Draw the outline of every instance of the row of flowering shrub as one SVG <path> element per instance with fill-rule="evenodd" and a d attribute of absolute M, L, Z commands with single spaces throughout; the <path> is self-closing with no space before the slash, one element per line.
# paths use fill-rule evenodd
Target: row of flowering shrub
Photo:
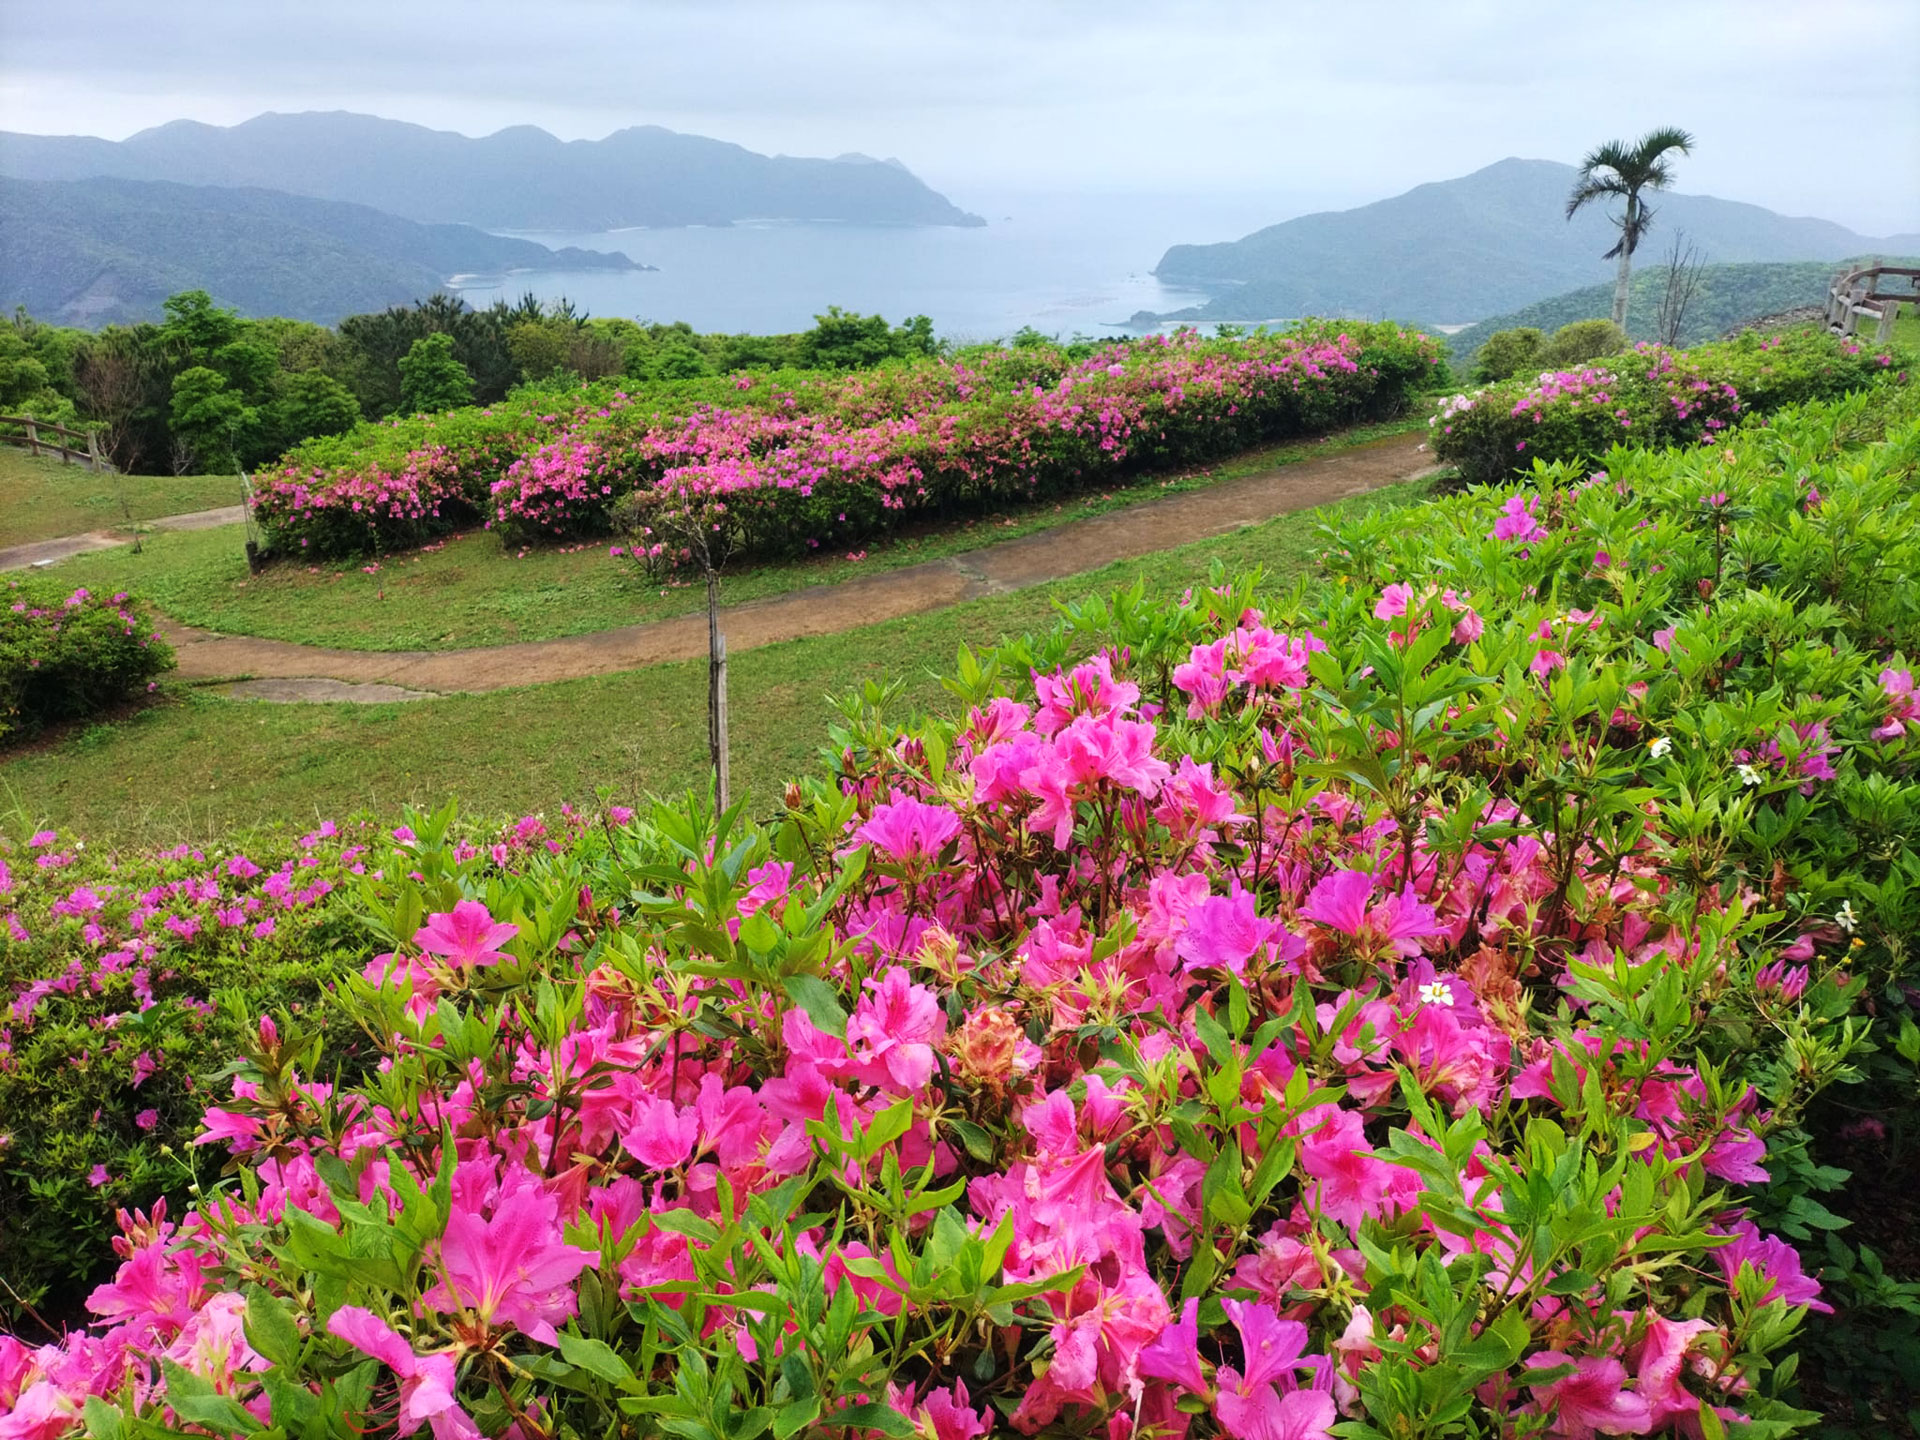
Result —
<path fill-rule="evenodd" d="M 402 546 L 480 518 L 517 542 L 607 532 L 612 502 L 636 490 L 673 509 L 692 503 L 729 530 L 731 547 L 765 555 L 865 539 L 923 513 L 955 513 L 1103 484 L 1144 469 L 1198 461 L 1257 443 L 1403 412 L 1444 371 L 1436 341 L 1393 325 L 1304 323 L 1278 335 L 1208 341 L 1191 332 L 1106 345 L 1080 358 L 1060 347 L 989 348 L 851 375 L 744 375 L 639 396 L 591 391 L 564 398 L 529 396 L 500 407 L 370 427 L 296 451 L 260 485 L 255 511 L 281 549 L 314 553 Z"/>
<path fill-rule="evenodd" d="M 0 589 L 0 749 L 31 737 L 50 724 L 84 719 L 141 696 L 154 687 L 156 677 L 174 664 L 172 651 L 155 633 L 146 607 L 123 592 L 104 598 L 87 591 L 8 579 Z"/>
<path fill-rule="evenodd" d="M 515 847 L 467 843 L 443 811 L 371 840 L 336 896 L 368 930 L 362 967 L 323 1002 L 361 1041 L 343 1051 L 311 1013 L 262 1016 L 222 1075 L 197 1141 L 233 1155 L 232 1177 L 178 1206 L 122 1217 L 118 1272 L 91 1295 L 92 1329 L 0 1341 L 7 1436 L 214 1434 L 787 1437 L 835 1434 L 1342 1437 L 1787 1433 L 1817 1418 L 1791 1405 L 1798 1331 L 1833 1302 L 1796 1248 L 1838 1177 L 1809 1161 L 1807 1122 L 1822 1093 L 1908 1045 L 1897 967 L 1920 917 L 1920 711 L 1911 679 L 1920 611 L 1873 569 L 1914 565 L 1920 424 L 1842 454 L 1843 406 L 1740 437 L 1743 449 L 1629 454 L 1610 476 L 1554 470 L 1539 495 L 1468 494 L 1334 536 L 1327 585 L 1276 597 L 1226 576 L 1175 605 L 1131 593 L 1071 608 L 1053 633 L 959 660 L 950 713 L 893 723 L 880 688 L 849 704 L 827 775 L 794 783 L 762 824 L 687 801 Z M 37 972 L 126 942 L 122 920 L 89 938 L 58 875 L 18 864 L 12 905 L 46 931 Z"/>
<path fill-rule="evenodd" d="M 1784 406 L 1831 398 L 1864 386 L 1895 367 L 1893 353 L 1865 349 L 1855 340 L 1808 327 L 1766 335 L 1750 331 L 1733 340 L 1678 351 L 1642 341 L 1631 353 L 1599 359 L 1580 369 L 1525 376 L 1446 399 L 1429 422 L 1435 453 L 1471 483 L 1497 484 L 1535 463 L 1598 458 L 1616 445 L 1643 448 L 1716 441 L 1747 416 L 1768 414 Z"/>

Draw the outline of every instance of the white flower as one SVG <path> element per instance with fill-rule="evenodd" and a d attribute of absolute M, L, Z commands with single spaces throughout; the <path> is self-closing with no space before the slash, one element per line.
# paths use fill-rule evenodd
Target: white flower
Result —
<path fill-rule="evenodd" d="M 1663 759 L 1672 750 L 1672 741 L 1670 737 L 1660 736 L 1653 739 L 1649 744 L 1649 752 L 1652 759 Z"/>
<path fill-rule="evenodd" d="M 1857 919 L 1850 901 L 1843 901 L 1835 915 L 1836 922 L 1846 932 L 1851 933 L 1856 929 Z"/>
<path fill-rule="evenodd" d="M 1435 981 L 1420 985 L 1419 998 L 1423 1003 L 1438 1004 L 1450 1007 L 1456 1003 L 1449 987 L 1443 982 Z"/>
<path fill-rule="evenodd" d="M 1751 787 L 1763 784 L 1763 778 L 1758 770 L 1750 764 L 1742 764 L 1737 767 L 1737 773 L 1743 785 Z"/>

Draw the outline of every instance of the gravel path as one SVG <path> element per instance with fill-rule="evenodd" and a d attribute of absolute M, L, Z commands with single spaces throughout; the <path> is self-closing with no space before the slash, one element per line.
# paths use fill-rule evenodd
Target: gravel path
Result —
<path fill-rule="evenodd" d="M 76 555 L 132 543 L 134 536 L 129 530 L 108 528 L 0 549 L 0 571 L 32 568 Z M 138 523 L 143 530 L 194 531 L 241 523 L 245 518 L 244 506 L 232 506 L 163 517 Z"/>
<path fill-rule="evenodd" d="M 1110 512 L 963 554 L 726 608 L 721 617 L 730 653 L 804 637 L 830 634 L 1038 585 L 1201 540 L 1428 473 L 1434 467 L 1420 435 L 1403 435 Z M 619 672 L 706 654 L 706 621 L 703 613 L 572 637 L 453 651 L 368 652 L 219 634 L 162 620 L 159 628 L 178 653 L 180 678 L 202 681 L 237 680 L 225 693 L 262 701 L 358 701 L 374 703 L 483 691 Z"/>

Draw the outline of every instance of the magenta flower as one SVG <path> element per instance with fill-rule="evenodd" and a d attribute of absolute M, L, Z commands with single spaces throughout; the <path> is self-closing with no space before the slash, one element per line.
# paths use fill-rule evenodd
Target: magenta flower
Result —
<path fill-rule="evenodd" d="M 1645 1399 L 1627 1390 L 1627 1373 L 1621 1361 L 1612 1357 L 1583 1357 L 1576 1359 L 1557 1351 L 1542 1351 L 1528 1358 L 1528 1369 L 1547 1370 L 1571 1364 L 1575 1367 L 1571 1375 L 1533 1388 L 1534 1400 L 1532 1410 L 1556 1415 L 1554 1434 L 1570 1440 L 1591 1440 L 1596 1435 L 1646 1434 L 1652 1427 L 1652 1414 Z"/>
<path fill-rule="evenodd" d="M 871 819 L 856 832 L 856 839 L 868 841 L 884 854 L 903 863 L 934 859 L 947 842 L 961 830 L 961 821 L 953 811 L 906 796 L 876 806 Z"/>
<path fill-rule="evenodd" d="M 1730 1243 L 1713 1251 L 1714 1257 L 1730 1282 L 1737 1276 L 1743 1267 L 1750 1266 L 1761 1279 L 1772 1281 L 1764 1297 L 1766 1301 L 1781 1300 L 1791 1307 L 1802 1305 L 1822 1313 L 1832 1313 L 1832 1307 L 1819 1300 L 1821 1288 L 1817 1280 L 1804 1274 L 1798 1251 L 1780 1237 L 1762 1234 L 1750 1220 L 1741 1220 L 1730 1232 L 1734 1238 Z"/>
<path fill-rule="evenodd" d="M 513 922 L 495 922 L 486 906 L 471 900 L 457 902 L 452 912 L 431 914 L 426 925 L 416 932 L 414 939 L 422 950 L 442 957 L 455 966 L 489 966 L 511 958 L 496 947 L 518 935 L 520 927 Z"/>
<path fill-rule="evenodd" d="M 914 1093 L 925 1087 L 934 1071 L 934 1047 L 946 1034 L 946 1017 L 936 994 L 929 988 L 913 983 L 906 969 L 894 965 L 879 980 L 871 979 L 848 1024 L 847 1041 L 850 1054 L 850 1072 L 868 1083 L 903 1093 Z"/>
<path fill-rule="evenodd" d="M 1138 1369 L 1143 1376 L 1177 1383 L 1195 1395 L 1205 1397 L 1211 1394 L 1200 1360 L 1197 1319 L 1200 1300 L 1196 1298 L 1188 1298 L 1179 1316 L 1171 1321 L 1156 1339 L 1141 1350 L 1138 1359 Z"/>
<path fill-rule="evenodd" d="M 1365 924 L 1367 908 L 1374 891 L 1374 878 L 1365 872 L 1346 870 L 1331 873 L 1318 882 L 1299 912 L 1302 917 L 1351 936 L 1358 936 Z"/>
<path fill-rule="evenodd" d="M 491 1220 L 456 1199 L 438 1249 L 442 1282 L 422 1296 L 422 1304 L 442 1312 L 471 1311 L 485 1324 L 510 1328 L 548 1345 L 557 1343 L 555 1324 L 576 1314 L 577 1301 L 572 1285 L 582 1270 L 597 1263 L 598 1254 L 564 1243 L 555 1196 L 532 1182 L 498 1196 Z"/>
<path fill-rule="evenodd" d="M 1548 532 L 1540 523 L 1534 511 L 1534 496 L 1517 494 L 1508 498 L 1488 538 L 1530 544 L 1547 538 Z"/>
<path fill-rule="evenodd" d="M 369 1310 L 352 1304 L 336 1310 L 327 1322 L 328 1332 L 385 1364 L 402 1380 L 395 1434 L 402 1437 L 415 1433 L 423 1423 L 430 1426 L 436 1440 L 478 1440 L 480 1430 L 456 1401 L 457 1378 L 453 1359 L 446 1354 L 417 1355 L 406 1341 Z"/>
<path fill-rule="evenodd" d="M 1229 896 L 1209 896 L 1189 911 L 1186 928 L 1176 944 L 1176 955 L 1186 962 L 1186 969 L 1216 968 L 1242 975 L 1247 961 L 1263 948 L 1279 928 L 1277 922 L 1257 917 L 1254 896 L 1240 887 L 1236 880 Z"/>

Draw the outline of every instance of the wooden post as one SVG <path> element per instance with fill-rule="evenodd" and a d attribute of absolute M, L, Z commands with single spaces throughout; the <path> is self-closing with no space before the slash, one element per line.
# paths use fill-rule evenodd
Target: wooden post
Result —
<path fill-rule="evenodd" d="M 718 574 L 710 565 L 706 572 L 709 627 L 709 739 L 710 761 L 714 775 L 716 810 L 722 812 L 729 806 L 730 778 L 730 759 L 727 706 L 727 680 L 725 642 L 718 620 Z"/>
<path fill-rule="evenodd" d="M 101 463 L 101 457 L 98 445 L 98 437 L 97 432 L 90 430 L 86 433 L 89 469 L 98 473 Z"/>
<path fill-rule="evenodd" d="M 38 428 L 32 417 L 26 417 L 25 426 L 28 438 L 30 454 L 37 457 L 40 453 L 40 446 L 38 436 Z"/>
<path fill-rule="evenodd" d="M 1880 301 L 1880 318 L 1875 337 L 1876 343 L 1885 343 L 1891 340 L 1895 320 L 1899 307 L 1898 302 L 1890 299 Z"/>

